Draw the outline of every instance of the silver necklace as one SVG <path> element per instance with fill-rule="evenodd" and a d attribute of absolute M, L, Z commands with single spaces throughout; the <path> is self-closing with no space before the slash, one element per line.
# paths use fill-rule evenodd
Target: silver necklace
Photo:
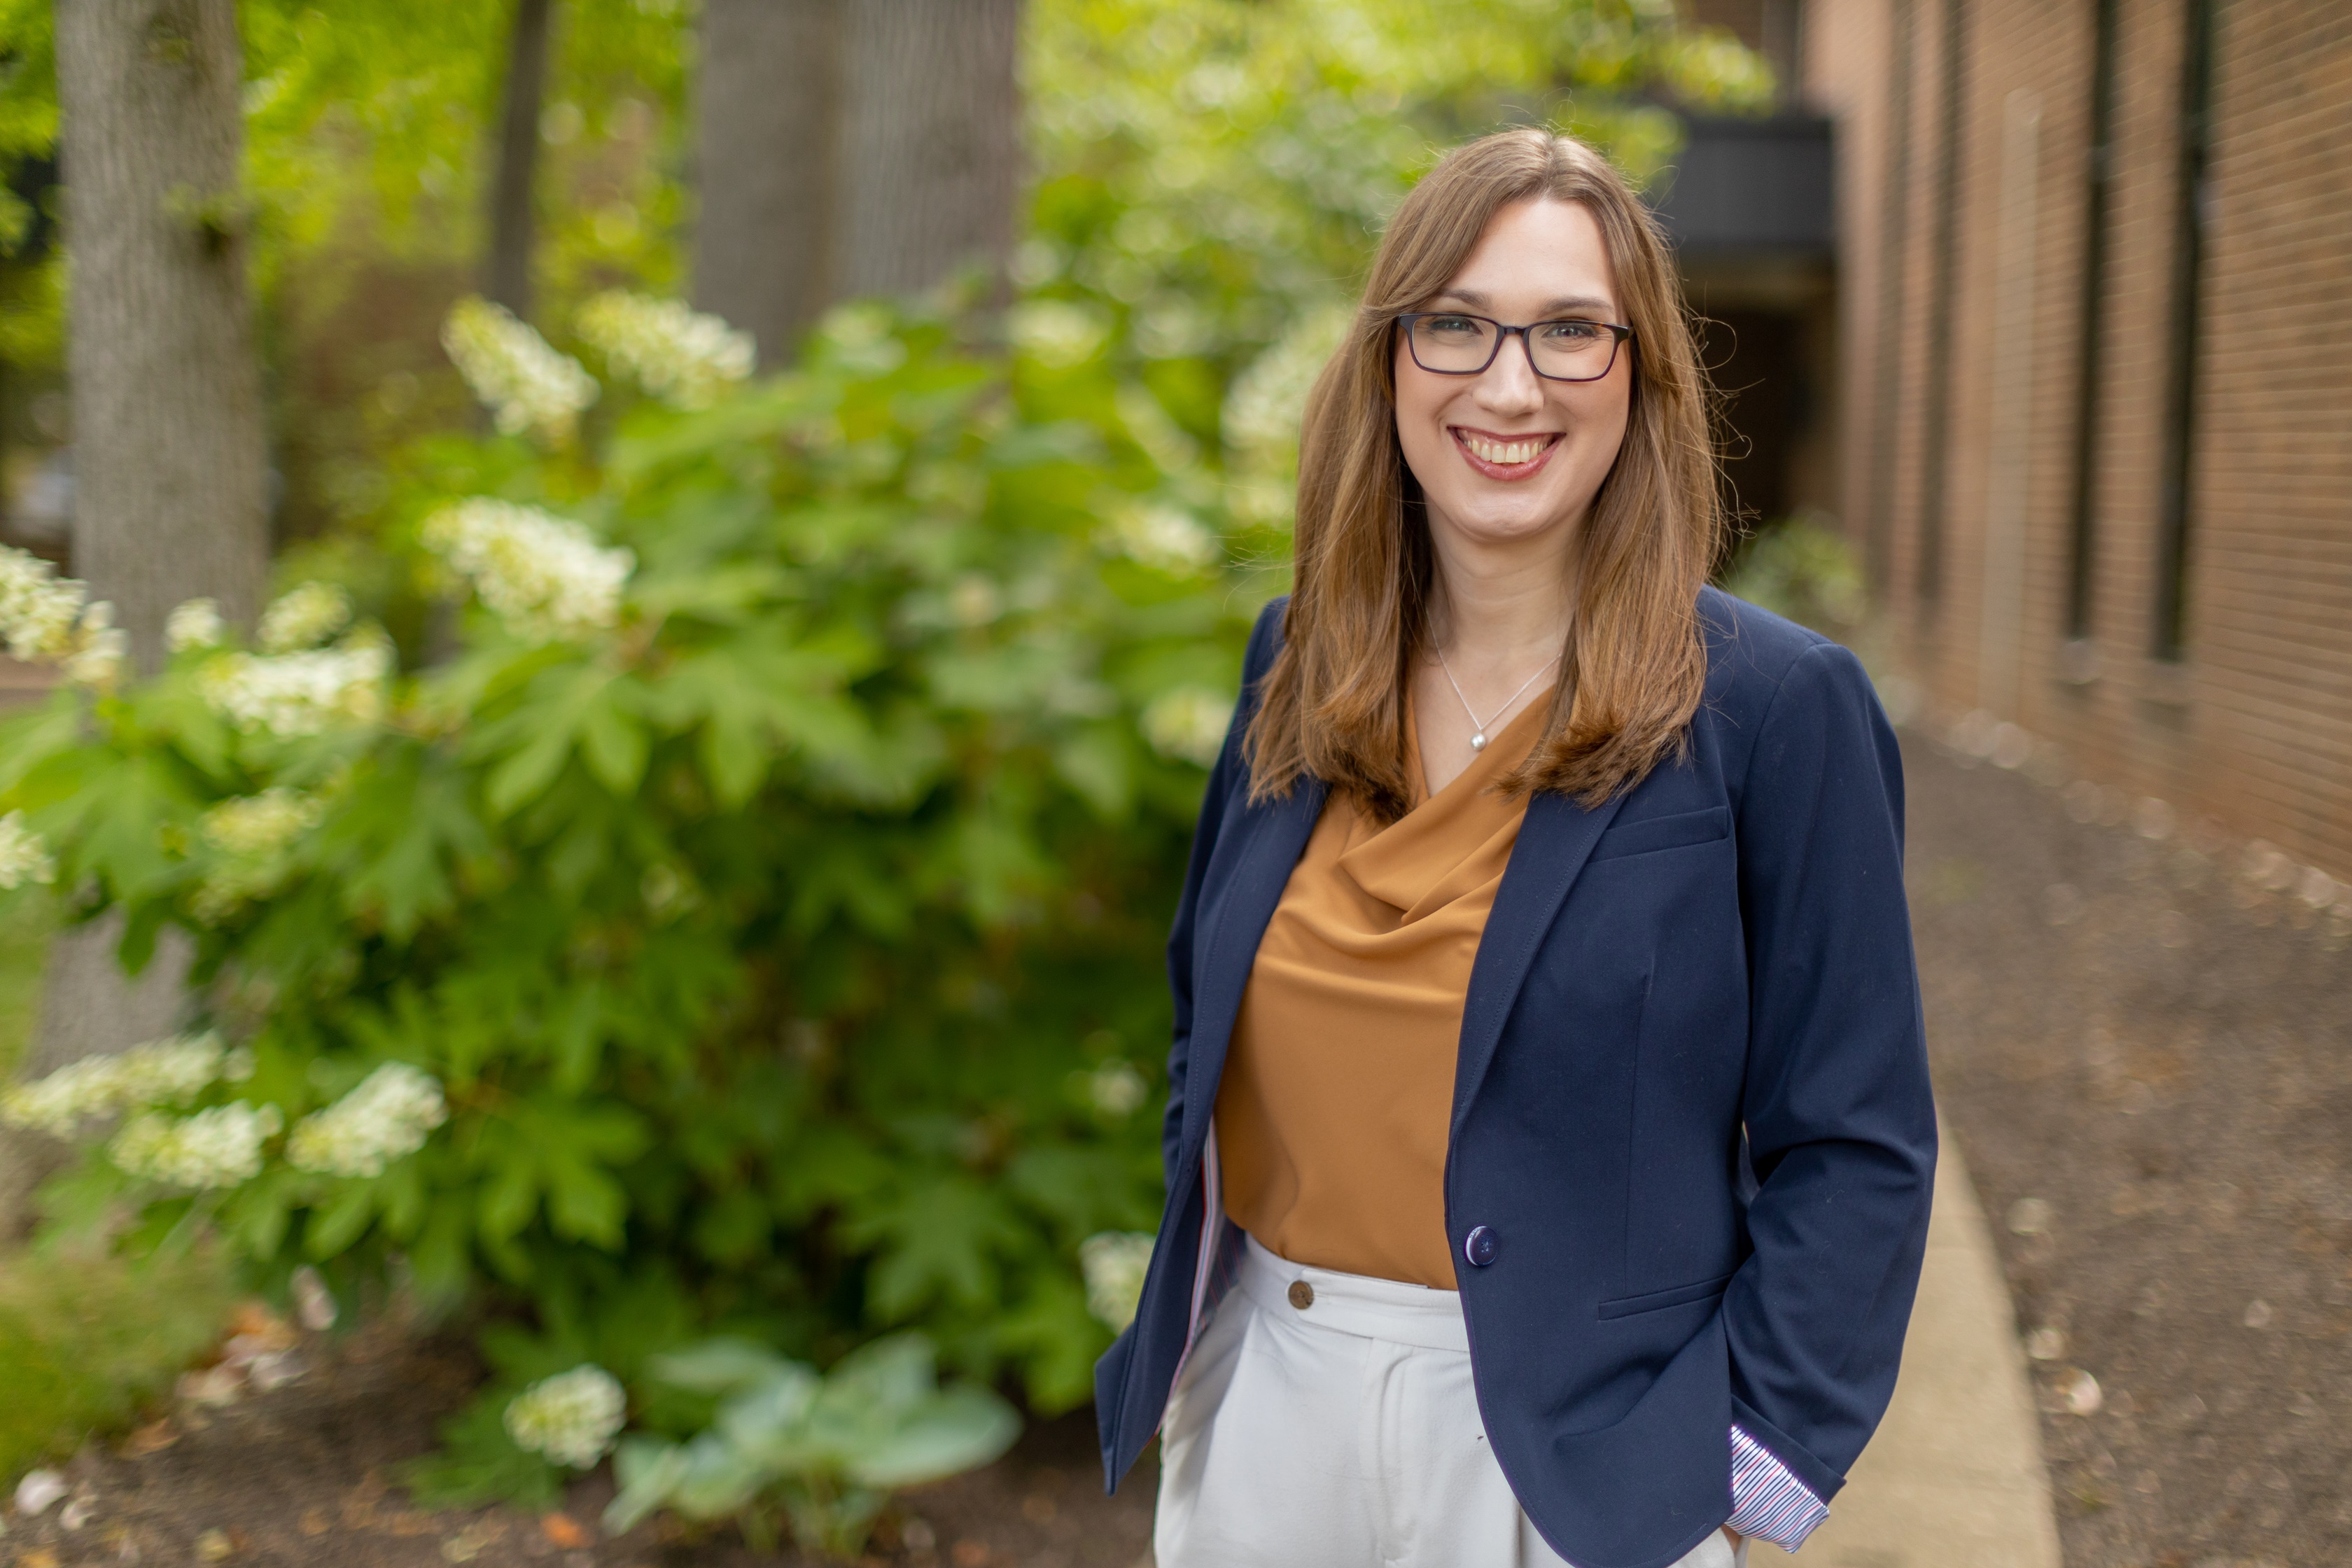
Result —
<path fill-rule="evenodd" d="M 1560 655 L 1557 653 L 1549 659 L 1486 721 L 1480 721 L 1454 676 L 1441 648 L 1438 653 L 1442 668 L 1473 723 L 1475 731 L 1470 742 L 1474 752 L 1482 752 L 1489 742 L 1488 726 L 1500 718 L 1537 679 L 1559 661 Z"/>

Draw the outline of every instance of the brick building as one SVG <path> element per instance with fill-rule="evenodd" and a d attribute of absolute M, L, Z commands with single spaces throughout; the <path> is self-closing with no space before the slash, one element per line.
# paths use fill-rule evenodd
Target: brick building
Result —
<path fill-rule="evenodd" d="M 1834 509 L 1863 554 L 1889 621 L 1888 658 L 1915 679 L 1933 712 L 2010 722 L 2060 749 L 2071 772 L 2281 847 L 2290 858 L 2352 880 L 2352 6 L 2334 0 L 1726 0 L 1693 7 L 1797 63 L 1802 104 L 1835 125 Z"/>

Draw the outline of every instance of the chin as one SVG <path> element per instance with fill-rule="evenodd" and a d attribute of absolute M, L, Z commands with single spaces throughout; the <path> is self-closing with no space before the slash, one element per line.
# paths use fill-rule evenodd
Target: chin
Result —
<path fill-rule="evenodd" d="M 1517 503 L 1496 506 L 1489 498 L 1469 498 L 1460 504 L 1449 505 L 1444 498 L 1432 498 L 1432 510 L 1454 531 L 1475 542 L 1501 545 L 1526 542 L 1572 527 L 1577 510 L 1564 506 Z"/>

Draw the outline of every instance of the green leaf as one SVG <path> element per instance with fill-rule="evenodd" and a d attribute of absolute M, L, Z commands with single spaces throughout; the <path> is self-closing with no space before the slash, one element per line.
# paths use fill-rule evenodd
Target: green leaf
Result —
<path fill-rule="evenodd" d="M 624 796 L 634 794 L 645 772 L 649 746 L 643 724 L 635 716 L 624 710 L 615 698 L 618 684 L 605 687 L 587 707 L 581 721 L 581 748 L 592 773 L 613 794 Z"/>
<path fill-rule="evenodd" d="M 693 1392 L 723 1395 L 740 1392 L 782 1373 L 798 1365 L 763 1346 L 742 1338 L 716 1338 L 656 1356 L 648 1364 L 648 1375 L 661 1382 Z"/>
<path fill-rule="evenodd" d="M 505 816 L 537 797 L 552 783 L 594 716 L 606 709 L 607 689 L 616 678 L 611 670 L 592 667 L 549 668 L 532 680 L 526 701 L 510 718 L 513 728 L 525 737 L 523 743 L 492 769 L 486 788 L 486 800 L 495 816 Z M 607 742 L 625 749 L 631 743 L 625 739 Z M 641 757 L 635 769 L 642 771 Z"/>
<path fill-rule="evenodd" d="M 541 1173 L 536 1162 L 521 1150 L 513 1150 L 494 1171 L 490 1181 L 481 1189 L 478 1224 L 485 1241 L 503 1241 L 518 1234 L 536 1212 L 541 1188 Z"/>
<path fill-rule="evenodd" d="M 1022 1233 L 1002 1195 L 964 1176 L 948 1176 L 900 1189 L 890 1201 L 851 1216 L 847 1233 L 855 1239 L 880 1244 L 869 1287 L 874 1310 L 883 1321 L 903 1321 L 919 1306 L 940 1300 L 974 1309 L 989 1301 L 997 1281 L 997 1250 L 1017 1242 Z"/>
<path fill-rule="evenodd" d="M 346 1250 L 363 1234 L 375 1214 L 376 1194 L 371 1183 L 346 1180 L 324 1207 L 314 1210 L 304 1237 L 304 1252 L 316 1261 L 332 1258 Z"/>
<path fill-rule="evenodd" d="M 688 1471 L 689 1461 L 685 1446 L 646 1436 L 633 1436 L 623 1438 L 615 1449 L 614 1464 L 618 1490 L 603 1515 L 604 1529 L 610 1535 L 625 1534 L 671 1500 Z"/>
<path fill-rule="evenodd" d="M 1130 813 L 1134 801 L 1133 749 L 1123 734 L 1108 727 L 1093 727 L 1066 740 L 1055 752 L 1055 772 L 1108 821 L 1123 821 Z"/>
<path fill-rule="evenodd" d="M 848 1471 L 855 1481 L 878 1489 L 923 1484 L 992 1462 L 1011 1447 L 1022 1429 L 1019 1416 L 1001 1397 L 977 1386 L 964 1385 L 937 1394 L 860 1455 Z"/>
<path fill-rule="evenodd" d="M 496 1384 L 440 1426 L 441 1451 L 400 1467 L 399 1477 L 418 1506 L 428 1509 L 471 1508 L 492 1502 L 509 1502 L 538 1512 L 555 1507 L 562 1500 L 566 1477 L 542 1456 L 519 1448 L 504 1428 L 504 1410 L 516 1390 Z"/>

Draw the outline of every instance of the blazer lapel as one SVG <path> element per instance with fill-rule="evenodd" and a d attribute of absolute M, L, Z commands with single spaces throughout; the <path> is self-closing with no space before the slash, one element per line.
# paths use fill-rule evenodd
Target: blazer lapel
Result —
<path fill-rule="evenodd" d="M 1450 1134 L 1458 1135 L 1462 1121 L 1498 1044 L 1499 1037 L 1537 951 L 1594 846 L 1625 798 L 1622 793 L 1590 811 L 1568 797 L 1547 792 L 1532 796 L 1480 942 L 1467 991 L 1458 1054 Z"/>
<path fill-rule="evenodd" d="M 1328 787 L 1321 780 L 1303 779 L 1286 798 L 1244 811 L 1233 837 L 1218 847 L 1220 856 L 1231 849 L 1231 879 L 1216 905 L 1196 962 L 1193 1026 L 1188 1059 L 1184 1142 L 1188 1149 L 1198 1147 L 1212 1109 L 1230 1037 L 1264 932 L 1320 814 Z"/>

